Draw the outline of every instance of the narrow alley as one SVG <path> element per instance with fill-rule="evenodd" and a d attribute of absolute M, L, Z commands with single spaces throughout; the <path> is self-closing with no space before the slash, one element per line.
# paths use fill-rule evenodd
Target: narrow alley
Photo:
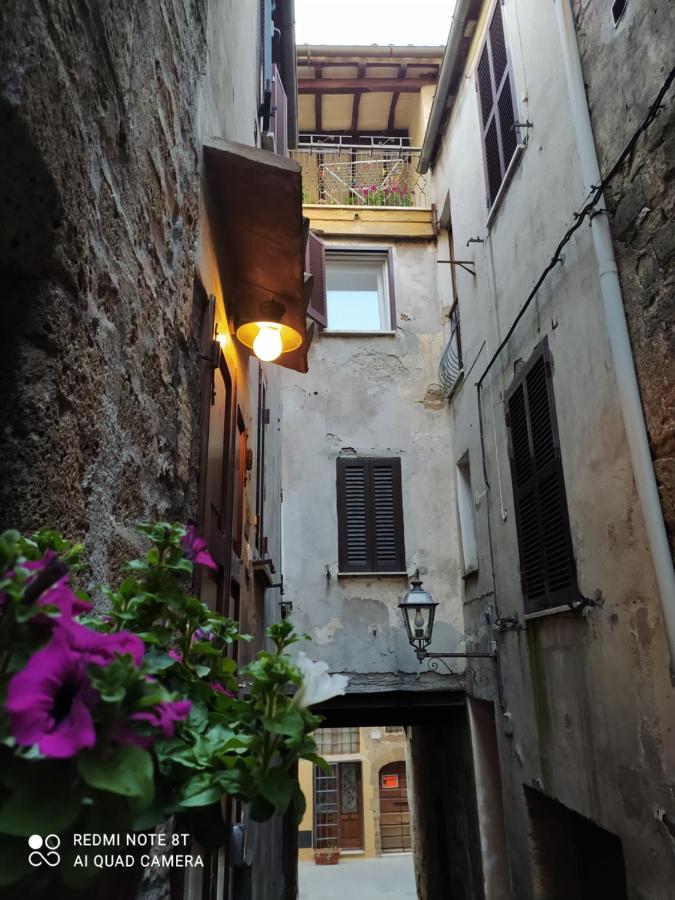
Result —
<path fill-rule="evenodd" d="M 675 3 L 659 0 L 6 0 L 0 6 L 0 421 L 0 895 L 11 900 L 670 900 L 675 896 L 675 569 Z"/>

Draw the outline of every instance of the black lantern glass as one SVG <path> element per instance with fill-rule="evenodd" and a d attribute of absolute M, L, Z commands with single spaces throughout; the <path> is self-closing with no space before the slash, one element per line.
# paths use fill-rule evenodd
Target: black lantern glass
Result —
<path fill-rule="evenodd" d="M 411 580 L 412 587 L 406 594 L 399 606 L 402 612 L 408 638 L 420 661 L 424 659 L 426 649 L 431 642 L 434 622 L 435 610 L 438 604 L 427 591 L 422 589 L 422 584 L 418 569 Z"/>

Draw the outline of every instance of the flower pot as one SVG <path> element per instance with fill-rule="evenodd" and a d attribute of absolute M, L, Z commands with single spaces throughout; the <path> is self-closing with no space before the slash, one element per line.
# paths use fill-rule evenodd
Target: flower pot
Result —
<path fill-rule="evenodd" d="M 340 854 L 339 849 L 317 849 L 314 853 L 315 864 L 320 865 L 335 865 L 339 862 Z"/>

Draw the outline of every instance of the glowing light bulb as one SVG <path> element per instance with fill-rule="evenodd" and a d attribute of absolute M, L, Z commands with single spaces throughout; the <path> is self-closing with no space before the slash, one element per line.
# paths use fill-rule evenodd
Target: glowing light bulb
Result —
<path fill-rule="evenodd" d="M 263 324 L 253 342 L 253 348 L 254 352 L 258 358 L 264 361 L 273 361 L 281 354 L 283 347 L 280 331 L 277 327 L 267 324 Z"/>
<path fill-rule="evenodd" d="M 424 618 L 421 609 L 417 608 L 414 620 L 415 632 L 417 637 L 422 637 L 424 632 Z"/>

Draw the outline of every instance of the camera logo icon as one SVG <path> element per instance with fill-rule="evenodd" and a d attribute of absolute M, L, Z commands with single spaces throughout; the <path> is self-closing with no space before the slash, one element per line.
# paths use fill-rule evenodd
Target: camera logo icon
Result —
<path fill-rule="evenodd" d="M 57 852 L 61 842 L 58 834 L 49 834 L 44 837 L 35 834 L 28 837 L 28 844 L 31 851 L 28 856 L 29 864 L 34 867 L 39 867 L 43 865 L 54 867 L 60 863 L 60 853 Z"/>

